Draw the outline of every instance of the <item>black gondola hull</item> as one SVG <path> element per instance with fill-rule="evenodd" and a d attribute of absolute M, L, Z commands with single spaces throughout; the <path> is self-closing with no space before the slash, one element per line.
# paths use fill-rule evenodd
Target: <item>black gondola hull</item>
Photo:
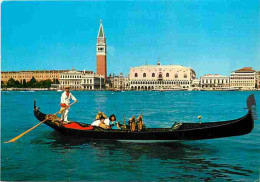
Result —
<path fill-rule="evenodd" d="M 107 130 L 99 128 L 92 130 L 83 130 L 68 128 L 54 124 L 52 121 L 48 120 L 44 123 L 52 128 L 57 131 L 65 135 L 75 136 L 82 137 L 89 139 L 98 139 L 121 140 L 162 140 L 160 141 L 169 140 L 195 140 L 210 139 L 226 137 L 237 136 L 247 134 L 251 132 L 254 126 L 254 121 L 251 107 L 247 114 L 243 117 L 235 120 L 219 122 L 201 123 L 182 123 L 181 127 L 175 130 L 170 128 L 149 128 L 144 131 L 137 131 L 133 132 L 121 130 Z M 46 115 L 40 111 L 35 105 L 34 114 L 38 120 L 43 121 Z"/>

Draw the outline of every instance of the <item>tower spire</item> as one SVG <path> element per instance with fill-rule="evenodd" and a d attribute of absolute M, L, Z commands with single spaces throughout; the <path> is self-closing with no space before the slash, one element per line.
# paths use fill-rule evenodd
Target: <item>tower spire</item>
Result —
<path fill-rule="evenodd" d="M 105 38 L 105 35 L 102 23 L 102 19 L 100 19 L 100 25 L 98 34 L 98 38 Z"/>

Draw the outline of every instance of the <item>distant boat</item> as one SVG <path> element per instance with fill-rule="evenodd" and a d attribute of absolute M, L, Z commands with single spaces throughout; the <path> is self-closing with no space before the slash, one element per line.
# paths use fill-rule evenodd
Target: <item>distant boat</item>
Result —
<path fill-rule="evenodd" d="M 247 99 L 247 107 L 248 111 L 246 115 L 237 119 L 225 121 L 210 122 L 200 123 L 202 122 L 194 123 L 174 123 L 172 127 L 168 128 L 146 128 L 140 131 L 131 131 L 129 125 L 124 125 L 124 129 L 106 129 L 88 124 L 73 121 L 68 124 L 60 124 L 58 118 L 51 118 L 51 115 L 47 115 L 41 112 L 37 106 L 36 108 L 36 101 L 34 101 L 34 114 L 37 119 L 57 131 L 65 135 L 77 137 L 83 137 L 87 139 L 119 140 L 136 141 L 154 141 L 158 142 L 169 141 L 197 140 L 218 138 L 244 135 L 250 133 L 254 127 L 254 121 L 256 118 L 256 105 L 254 96 L 252 93 Z M 51 119 L 44 120 L 49 117 Z M 199 119 L 202 117 L 198 117 Z"/>
<path fill-rule="evenodd" d="M 62 90 L 58 89 L 57 92 L 62 92 Z"/>

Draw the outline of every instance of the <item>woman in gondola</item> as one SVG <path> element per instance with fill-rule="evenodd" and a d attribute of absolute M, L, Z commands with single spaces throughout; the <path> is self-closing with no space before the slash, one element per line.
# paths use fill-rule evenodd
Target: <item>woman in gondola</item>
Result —
<path fill-rule="evenodd" d="M 116 122 L 116 117 L 113 113 L 111 116 L 110 114 L 109 121 L 110 121 L 109 124 L 112 130 L 113 129 L 120 129 L 120 127 L 117 121 Z"/>

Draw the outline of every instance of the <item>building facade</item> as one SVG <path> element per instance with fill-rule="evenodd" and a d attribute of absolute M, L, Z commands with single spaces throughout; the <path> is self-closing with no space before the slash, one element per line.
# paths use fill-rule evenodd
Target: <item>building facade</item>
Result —
<path fill-rule="evenodd" d="M 244 68 L 237 70 L 231 73 L 230 80 L 230 87 L 238 88 L 243 90 L 254 89 L 256 86 L 256 72 L 251 68 L 253 67 L 244 67 Z"/>
<path fill-rule="evenodd" d="M 106 40 L 104 31 L 102 23 L 102 20 L 101 20 L 98 34 L 97 39 L 96 51 L 97 61 L 97 75 L 105 76 L 104 77 L 106 81 L 107 78 L 107 62 L 106 57 L 107 51 Z"/>
<path fill-rule="evenodd" d="M 195 79 L 191 81 L 191 87 L 195 88 L 199 88 L 200 86 L 200 79 L 196 78 Z"/>
<path fill-rule="evenodd" d="M 260 71 L 256 71 L 256 88 L 260 89 Z"/>
<path fill-rule="evenodd" d="M 130 68 L 130 73 L 129 77 L 130 81 L 130 89 L 133 90 L 157 90 L 166 89 L 185 88 L 189 88 L 191 85 L 192 80 L 196 79 L 196 75 L 193 69 L 187 67 L 176 65 L 161 65 L 159 61 L 156 65 L 147 65 L 136 67 Z"/>
<path fill-rule="evenodd" d="M 26 80 L 26 82 L 30 81 L 32 78 L 33 77 L 37 80 L 35 81 L 49 80 L 47 79 L 54 80 L 59 80 L 60 78 L 60 73 L 62 73 L 67 71 L 69 70 L 43 70 L 39 71 L 11 71 L 1 72 L 1 81 L 4 81 L 2 82 L 7 83 L 9 79 L 13 78 L 14 80 L 18 80 L 21 84 L 23 80 Z"/>
<path fill-rule="evenodd" d="M 88 71 L 89 72 L 83 71 L 79 71 L 71 70 L 73 71 L 68 71 L 60 74 L 60 84 L 59 88 L 62 89 L 63 89 L 67 86 L 71 86 L 69 87 L 73 90 L 99 90 L 104 89 L 104 77 L 100 75 L 97 75 L 92 72 Z"/>
<path fill-rule="evenodd" d="M 200 79 L 200 86 L 203 88 L 209 88 L 226 87 L 230 87 L 230 80 L 228 76 L 225 76 L 217 74 L 209 74 L 202 76 Z"/>
<path fill-rule="evenodd" d="M 126 78 L 123 74 L 124 73 L 120 73 L 120 75 L 119 76 L 115 76 L 114 73 L 112 77 L 111 74 L 108 78 L 110 85 L 109 83 L 109 88 L 115 90 L 129 90 L 130 88 L 130 84 L 128 75 Z"/>

